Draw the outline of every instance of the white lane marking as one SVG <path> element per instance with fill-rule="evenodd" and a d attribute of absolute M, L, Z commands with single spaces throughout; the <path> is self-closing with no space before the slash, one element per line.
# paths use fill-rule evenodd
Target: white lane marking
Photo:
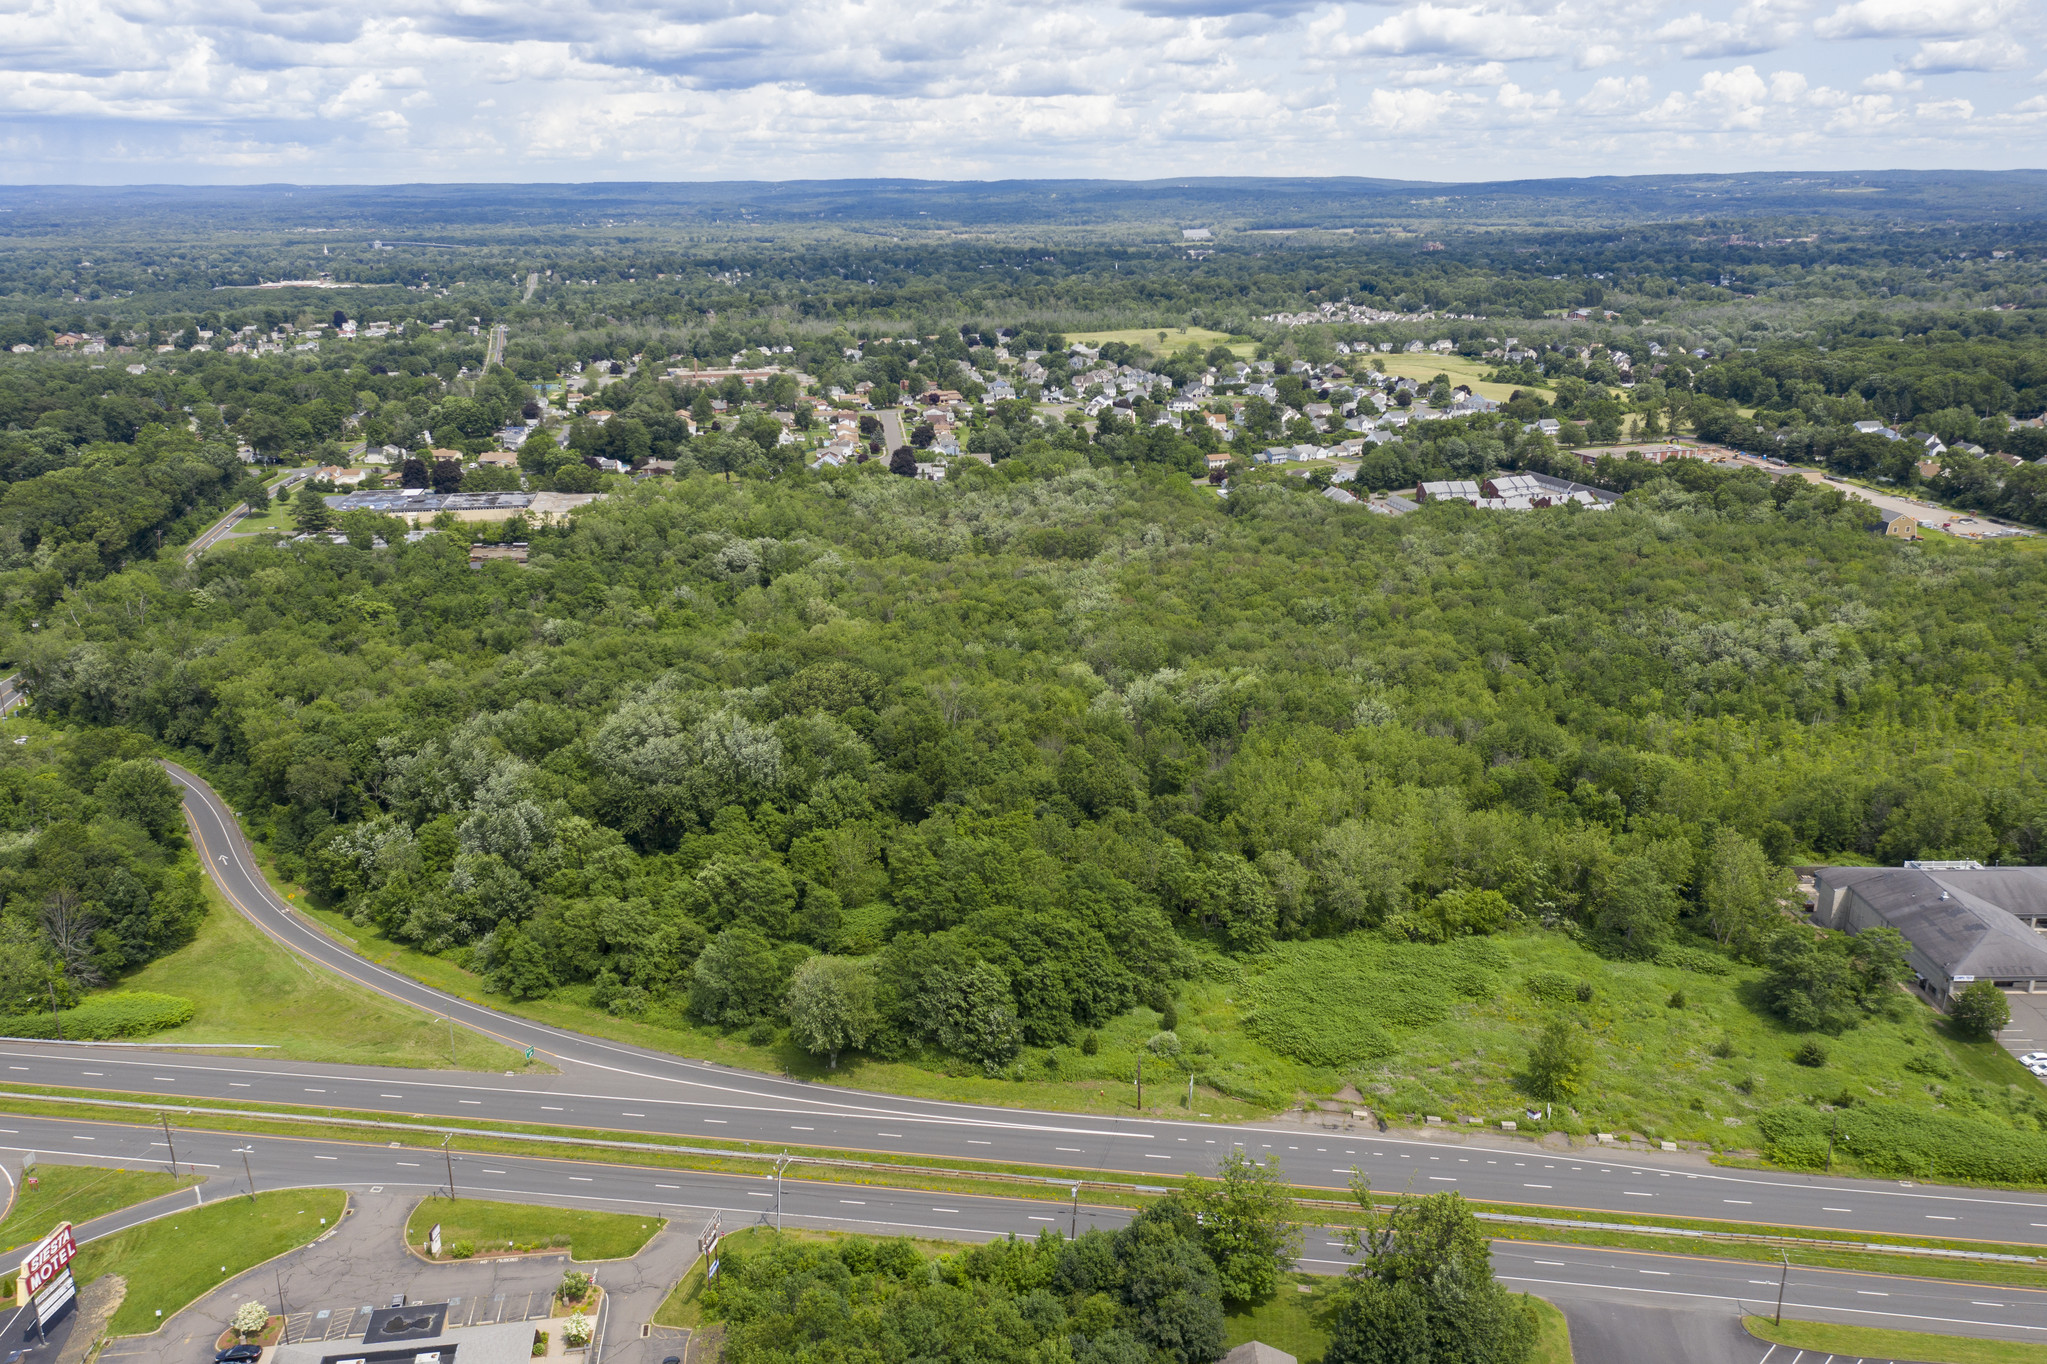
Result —
<path fill-rule="evenodd" d="M 1437 1182 L 1456 1182 L 1456 1177 L 1451 1177 L 1431 1176 L 1430 1179 Z"/>
<path fill-rule="evenodd" d="M 701 1120 L 706 1123 L 720 1125 L 729 1125 L 726 1120 L 706 1118 Z"/>
<path fill-rule="evenodd" d="M 1723 1203 L 1739 1205 L 1752 1205 L 1752 1200 L 1723 1199 Z"/>
<path fill-rule="evenodd" d="M 1554 1186 L 1547 1184 L 1524 1183 L 1523 1187 L 1534 1189 L 1549 1189 Z"/>
<path fill-rule="evenodd" d="M 400 1161 L 402 1162 L 396 1162 L 397 1165 L 414 1168 L 418 1168 L 418 1163 Z"/>
<path fill-rule="evenodd" d="M 1565 1267 L 1563 1262 L 1555 1262 L 1543 1260 L 1536 1260 L 1531 1263 L 1544 1266 L 1555 1267 Z"/>
<path fill-rule="evenodd" d="M 1890 1296 L 1888 1292 L 1884 1292 L 1872 1290 L 1857 1290 L 1859 1295 L 1872 1296 Z"/>
<path fill-rule="evenodd" d="M 1625 1196 L 1653 1197 L 1653 1193 L 1636 1191 L 1623 1191 Z"/>
<path fill-rule="evenodd" d="M 1991 1307 L 2003 1307 L 2003 1303 L 1972 1300 L 1970 1305 L 1975 1305 Z"/>
<path fill-rule="evenodd" d="M 631 1117 L 642 1118 L 646 1116 L 644 1113 L 630 1112 L 622 1112 L 621 1116 L 627 1116 Z"/>
<path fill-rule="evenodd" d="M 506 1174 L 506 1171 L 502 1170 L 485 1169 L 481 1172 L 487 1174 L 502 1175 Z"/>
<path fill-rule="evenodd" d="M 593 1177 L 572 1176 L 568 1178 L 573 1182 L 593 1182 Z"/>
<path fill-rule="evenodd" d="M 19 1071 L 27 1071 L 31 1068 L 24 1066 L 10 1066 L 9 1069 Z M 160 1079 L 165 1077 L 156 1077 Z"/>
<path fill-rule="evenodd" d="M 1055 1218 L 1033 1215 L 1028 1215 L 1028 1220 L 1032 1220 L 1044 1222 L 1052 1222 L 1056 1220 Z"/>
<path fill-rule="evenodd" d="M 1145 1153 L 1145 1158 L 1149 1159 L 1170 1160 L 1173 1158 L 1169 1155 L 1165 1155 L 1149 1153 Z"/>
<path fill-rule="evenodd" d="M 104 1074 L 101 1072 L 81 1072 L 82 1075 L 90 1076 L 98 1078 L 104 1078 Z"/>
<path fill-rule="evenodd" d="M 1082 1153 L 1080 1148 L 1055 1147 L 1055 1151 L 1070 1153 Z"/>
<path fill-rule="evenodd" d="M 480 1105 L 483 1101 L 464 1099 L 457 1101 L 461 1104 L 470 1105 Z"/>
<path fill-rule="evenodd" d="M 402 1099 L 404 1096 L 400 1094 L 381 1094 L 377 1097 L 396 1099 Z"/>
<path fill-rule="evenodd" d="M 251 1087 L 250 1084 L 242 1082 L 229 1082 L 231 1087 Z"/>
<path fill-rule="evenodd" d="M 967 1139 L 968 1143 L 969 1144 L 993 1145 L 991 1141 L 971 1139 Z"/>
<path fill-rule="evenodd" d="M 878 1132 L 877 1136 L 881 1137 L 901 1139 L 903 1134 L 883 1132 Z"/>
<path fill-rule="evenodd" d="M 1849 1208 L 1823 1206 L 1822 1211 L 1846 1213 L 1854 1211 Z"/>
<path fill-rule="evenodd" d="M 815 1127 L 792 1125 L 792 1130 L 807 1131 L 815 1131 Z"/>
<path fill-rule="evenodd" d="M 562 1107 L 542 1105 L 542 1111 L 564 1111 Z"/>
<path fill-rule="evenodd" d="M 1670 1271 L 1661 1271 L 1649 1269 L 1638 1269 L 1638 1273 L 1649 1275 L 1653 1275 L 1669 1277 Z"/>
<path fill-rule="evenodd" d="M 97 1139 L 90 1136 L 74 1135 L 70 1139 L 90 1142 Z"/>
<path fill-rule="evenodd" d="M 939 1207 L 933 1207 L 931 1210 L 943 1213 L 958 1214 L 958 1209 Z"/>
<path fill-rule="evenodd" d="M 661 1189 L 668 1189 L 672 1190 L 679 1189 L 679 1186 L 664 1184 L 656 1184 L 655 1187 Z M 498 1174 L 503 1172 L 494 1172 Z"/>
<path fill-rule="evenodd" d="M 316 1155 L 313 1157 L 318 1160 L 338 1161 L 339 1157 L 330 1155 Z"/>
<path fill-rule="evenodd" d="M 753 1191 L 748 1191 L 748 1195 L 757 1197 L 770 1198 L 774 1197 L 773 1192 Z"/>
<path fill-rule="evenodd" d="M 850 1200 L 842 1199 L 838 1201 L 843 1205 L 866 1206 L 865 1201 L 861 1200 Z"/>
<path fill-rule="evenodd" d="M 326 1093 L 327 1091 L 322 1088 L 315 1088 L 307 1087 L 304 1092 L 315 1093 Z"/>
<path fill-rule="evenodd" d="M 1927 1216 L 1928 1220 L 1958 1220 L 1955 1216 L 1948 1216 L 1929 1214 Z"/>

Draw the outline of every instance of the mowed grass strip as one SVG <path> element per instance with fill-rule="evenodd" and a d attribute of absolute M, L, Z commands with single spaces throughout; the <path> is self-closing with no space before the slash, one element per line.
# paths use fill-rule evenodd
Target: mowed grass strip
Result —
<path fill-rule="evenodd" d="M 190 1023 L 155 1035 L 151 1040 L 186 1043 L 262 1043 L 276 1048 L 266 1054 L 282 1059 L 414 1067 L 504 1071 L 527 1069 L 521 1053 L 461 1027 L 455 1030 L 452 1060 L 448 1025 L 302 961 L 244 918 L 207 878 L 204 882 L 210 909 L 193 942 L 145 966 L 122 982 L 123 991 L 159 991 L 191 1000 L 196 1011 Z"/>
<path fill-rule="evenodd" d="M 477 1253 L 567 1245 L 572 1259 L 580 1261 L 620 1259 L 635 1255 L 665 1224 L 664 1219 L 648 1215 L 612 1213 L 536 1205 L 433 1196 L 418 1204 L 407 1221 L 406 1238 L 413 1247 L 424 1247 L 435 1224 L 440 1224 L 443 1256 L 455 1241 L 473 1242 Z"/>
<path fill-rule="evenodd" d="M 90 1243 L 80 1250 L 72 1269 L 81 1286 L 109 1272 L 127 1279 L 127 1294 L 109 1326 L 110 1336 L 151 1332 L 174 1314 L 232 1278 L 280 1254 L 312 1241 L 338 1221 L 346 1204 L 345 1195 L 336 1189 L 276 1190 L 252 1198 L 238 1197 L 179 1212 Z M 268 1302 L 260 1292 L 251 1297 Z"/>
<path fill-rule="evenodd" d="M 1887 1329 L 1790 1320 L 1774 1325 L 1769 1318 L 1750 1316 L 1743 1320 L 1750 1333 L 1760 1340 L 1803 1351 L 1848 1359 L 1864 1358 L 1910 1360 L 1925 1364 L 2047 1364 L 2047 1344 L 1939 1335 Z"/>
<path fill-rule="evenodd" d="M 200 1182 L 196 1177 L 174 1178 L 167 1173 L 84 1166 L 37 1164 L 24 1173 L 23 1181 L 4 1220 L 0 1220 L 0 1246 L 9 1249 L 33 1243 L 65 1220 L 77 1225 Z"/>

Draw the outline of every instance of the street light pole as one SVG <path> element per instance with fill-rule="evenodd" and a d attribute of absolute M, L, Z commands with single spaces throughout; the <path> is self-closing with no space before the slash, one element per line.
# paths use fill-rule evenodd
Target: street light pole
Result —
<path fill-rule="evenodd" d="M 1136 1106 L 1141 1113 L 1142 1107 L 1142 1063 L 1141 1058 L 1136 1063 Z"/>
<path fill-rule="evenodd" d="M 167 1113 L 160 1112 L 160 1119 L 166 1139 L 166 1144 L 170 1156 L 171 1172 L 175 1181 L 177 1174 L 177 1163 L 170 1129 L 168 1125 Z"/>
<path fill-rule="evenodd" d="M 789 1160 L 786 1150 L 777 1161 L 775 1170 L 776 1180 L 775 1207 L 776 1229 L 778 1235 L 782 1229 L 782 1195 L 783 1173 Z"/>
<path fill-rule="evenodd" d="M 250 1166 L 249 1157 L 252 1147 L 234 1148 L 243 1157 L 249 1190 L 249 1195 L 253 1201 L 256 1195 L 252 1170 Z"/>
<path fill-rule="evenodd" d="M 451 1202 L 456 1200 L 456 1189 L 452 1169 L 452 1157 L 450 1144 L 454 1133 L 450 1132 L 444 1136 L 443 1149 L 446 1162 L 449 1193 L 449 1198 Z"/>
<path fill-rule="evenodd" d="M 1077 1208 L 1078 1186 L 1077 1184 L 1072 1187 L 1071 1193 L 1072 1197 L 1072 1207 L 1070 1233 L 1070 1239 L 1077 1239 Z"/>
<path fill-rule="evenodd" d="M 1783 1267 L 1780 1279 L 1780 1288 L 1774 1320 L 1776 1324 L 1781 1324 L 1782 1310 L 1786 1284 L 1788 1283 L 1788 1273 L 1789 1265 L 1788 1252 L 1784 1252 Z"/>

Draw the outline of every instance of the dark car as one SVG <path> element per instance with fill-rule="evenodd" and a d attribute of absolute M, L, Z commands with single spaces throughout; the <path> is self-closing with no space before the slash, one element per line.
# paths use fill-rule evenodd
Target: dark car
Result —
<path fill-rule="evenodd" d="M 214 1364 L 253 1364 L 260 1359 L 264 1347 L 254 1344 L 237 1344 L 217 1352 L 214 1358 Z"/>

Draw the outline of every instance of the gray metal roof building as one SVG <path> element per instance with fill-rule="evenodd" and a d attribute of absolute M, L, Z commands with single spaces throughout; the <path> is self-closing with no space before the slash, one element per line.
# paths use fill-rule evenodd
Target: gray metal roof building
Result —
<path fill-rule="evenodd" d="M 1854 933 L 1875 925 L 1896 928 L 1910 944 L 1909 960 L 1924 989 L 1940 1000 L 1976 980 L 1990 980 L 2003 989 L 2037 993 L 2047 984 L 2047 867 L 1982 867 L 1977 864 L 1925 862 L 1894 868 L 1829 867 L 1816 869 L 1815 920 L 1824 926 Z"/>

